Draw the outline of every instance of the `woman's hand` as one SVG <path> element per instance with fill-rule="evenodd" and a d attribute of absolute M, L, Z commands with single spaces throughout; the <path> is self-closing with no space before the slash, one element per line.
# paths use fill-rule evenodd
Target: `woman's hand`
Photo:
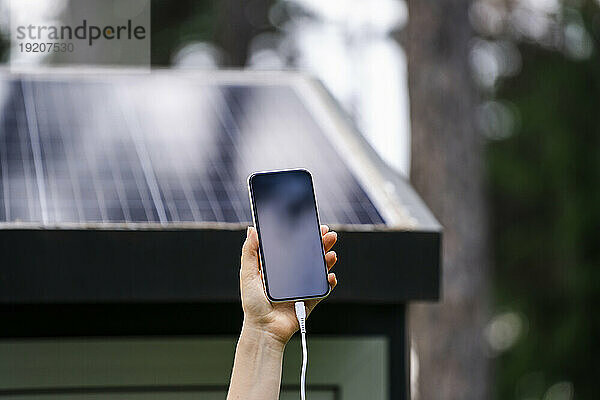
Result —
<path fill-rule="evenodd" d="M 294 302 L 276 303 L 271 303 L 264 293 L 259 264 L 257 230 L 253 227 L 248 227 L 247 236 L 242 249 L 240 279 L 242 305 L 244 312 L 244 329 L 256 331 L 267 334 L 284 345 L 299 328 L 295 313 Z M 322 225 L 321 230 L 325 251 L 325 259 L 329 271 L 337 261 L 337 256 L 334 251 L 330 251 L 337 239 L 337 232 L 329 232 L 327 225 Z M 318 303 L 320 299 L 305 301 L 308 315 Z M 334 273 L 328 273 L 328 281 L 332 289 L 338 284 Z"/>
<path fill-rule="evenodd" d="M 298 328 L 293 302 L 279 303 L 270 303 L 264 292 L 260 272 L 258 251 L 259 247 L 257 231 L 252 227 L 248 227 L 247 237 L 242 249 L 240 280 L 242 304 L 244 312 L 244 321 L 237 347 L 227 400 L 275 400 L 279 398 L 283 354 L 285 345 Z M 321 226 L 321 232 L 326 253 L 325 257 L 328 269 L 331 269 L 337 260 L 335 252 L 329 251 L 338 238 L 336 232 L 328 232 L 328 226 Z M 307 313 L 311 312 L 320 299 L 305 301 Z M 337 283 L 334 273 L 328 273 L 328 281 L 332 289 Z"/>

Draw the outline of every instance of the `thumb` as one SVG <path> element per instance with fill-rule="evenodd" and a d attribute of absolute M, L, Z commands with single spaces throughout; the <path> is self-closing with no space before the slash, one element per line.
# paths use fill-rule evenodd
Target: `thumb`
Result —
<path fill-rule="evenodd" d="M 241 263 L 241 274 L 258 273 L 258 236 L 255 227 L 248 227 L 247 236 L 242 248 Z"/>

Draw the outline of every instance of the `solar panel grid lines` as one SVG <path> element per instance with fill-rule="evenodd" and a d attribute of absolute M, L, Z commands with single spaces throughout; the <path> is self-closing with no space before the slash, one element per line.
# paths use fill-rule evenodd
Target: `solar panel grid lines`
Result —
<path fill-rule="evenodd" d="M 194 139 L 190 137 L 191 132 L 184 132 L 186 128 L 177 126 L 178 121 L 173 121 L 175 130 L 181 130 L 178 137 L 168 137 L 163 131 L 154 132 L 153 126 L 156 121 L 152 120 L 146 120 L 145 128 L 147 132 L 153 132 L 152 138 L 152 142 L 149 147 L 152 157 L 158 179 L 158 185 L 163 196 L 167 198 L 173 198 L 171 187 L 171 183 L 176 183 L 176 179 L 173 179 L 173 165 L 178 164 L 180 168 L 182 164 L 173 162 L 173 159 L 179 158 L 180 154 L 175 154 L 171 145 L 173 141 L 179 141 L 185 145 L 179 147 L 180 150 L 188 151 L 186 164 L 190 166 L 195 166 L 198 162 L 194 155 L 189 153 L 190 149 L 197 146 Z M 219 182 L 226 180 L 228 178 L 221 174 L 221 171 L 217 170 L 213 159 L 210 155 L 205 153 L 201 157 L 209 163 L 204 168 L 196 170 L 196 176 L 208 171 L 213 175 L 207 179 L 195 180 L 199 181 L 201 188 L 201 198 L 206 197 L 211 211 L 207 217 L 213 216 L 220 220 L 227 220 L 236 218 L 229 218 L 225 215 L 214 186 L 215 179 Z M 201 207 L 204 211 L 205 215 L 208 211 L 205 207 Z M 177 115 L 177 120 L 181 119 L 182 115 Z M 194 198 L 196 204 L 198 199 Z M 201 208 L 197 206 L 195 208 Z"/>
<path fill-rule="evenodd" d="M 68 181 L 65 185 L 64 191 L 61 190 L 62 193 L 69 191 L 72 195 L 72 206 L 70 210 L 70 218 L 65 214 L 61 216 L 71 222 L 85 220 L 85 216 L 82 192 L 77 175 L 78 173 L 78 167 L 74 159 L 74 152 L 73 145 L 71 140 L 65 140 L 64 136 L 59 134 L 59 132 L 67 133 L 72 130 L 67 119 L 64 108 L 58 107 L 55 114 L 56 122 L 56 135 L 62 146 L 65 156 L 63 160 L 67 167 Z M 49 90 L 47 101 L 54 103 L 65 101 L 64 97 L 58 96 L 57 90 Z M 55 199 L 55 205 L 59 200 Z M 54 136 L 54 132 L 50 135 Z"/>
<path fill-rule="evenodd" d="M 189 210 L 188 214 L 195 220 L 202 218 L 200 210 L 193 196 L 191 185 L 187 181 L 183 176 L 181 171 L 183 166 L 181 159 L 186 155 L 184 153 L 188 146 L 186 145 L 176 148 L 165 143 L 168 138 L 161 134 L 159 127 L 157 133 L 157 124 L 161 121 L 156 121 L 152 118 L 142 118 L 142 116 L 138 116 L 143 130 L 150 135 L 154 139 L 148 144 L 149 152 L 157 181 L 162 200 L 165 205 L 169 220 L 174 221 L 181 221 L 186 219 L 181 216 L 186 214 L 186 210 Z M 143 97 L 154 95 L 161 96 L 161 92 L 150 93 L 146 88 L 143 88 Z M 179 196 L 174 194 L 180 186 L 184 196 Z M 185 197 L 185 202 L 179 201 L 177 204 L 178 197 Z M 168 169 L 160 166 L 166 163 L 170 166 Z M 157 147 L 159 149 L 158 154 L 154 154 Z M 173 137 L 173 142 L 177 141 L 177 137 Z M 174 125 L 172 128 L 176 130 L 178 126 Z"/>
<path fill-rule="evenodd" d="M 2 134 L 0 137 L 0 167 L 2 182 L 0 188 L 2 191 L 2 207 L 0 207 L 0 216 L 1 220 L 11 220 L 10 211 L 10 201 L 8 179 L 8 166 L 7 153 L 6 134 Z M 8 123 L 6 120 L 12 116 L 17 114 L 15 113 L 9 116 L 4 113 L 0 113 L 0 132 L 6 132 Z M 7 91 L 6 87 L 0 83 L 3 86 L 2 89 Z"/>
<path fill-rule="evenodd" d="M 253 101 L 248 101 L 248 88 L 242 87 L 233 87 L 229 86 L 221 89 L 222 96 L 219 98 L 226 106 L 227 111 L 223 113 L 223 119 L 225 130 L 229 125 L 232 128 L 228 136 L 235 143 L 235 151 L 239 156 L 238 179 L 239 185 L 246 184 L 245 179 L 252 171 L 256 161 L 251 153 L 260 154 L 258 151 L 254 152 L 242 151 L 258 144 L 251 139 L 257 131 L 265 133 L 276 131 L 274 127 L 269 128 L 257 126 L 252 121 L 251 115 L 268 115 L 266 110 L 258 110 L 252 107 L 262 104 L 260 100 L 255 97 Z M 239 202 L 246 214 L 245 219 L 251 220 L 249 201 L 248 195 L 240 192 L 239 195 Z M 263 159 L 270 159 L 275 161 L 274 155 L 271 153 L 263 155 Z M 272 144 L 261 147 L 261 149 L 266 152 L 274 148 Z M 276 110 L 269 110 L 267 112 L 276 113 Z"/>
<path fill-rule="evenodd" d="M 61 130 L 52 129 L 52 123 L 46 126 L 47 130 L 42 130 L 42 138 L 47 140 L 44 146 L 45 151 L 51 147 L 52 142 L 59 142 L 62 155 L 46 152 L 45 160 L 48 166 L 48 174 L 52 165 L 61 167 L 54 170 L 55 178 L 65 183 L 59 195 L 54 198 L 54 205 L 57 212 L 55 223 L 70 217 L 60 215 L 66 214 L 77 221 L 71 209 L 76 208 L 79 220 L 95 220 L 106 222 L 116 218 L 123 220 L 126 213 L 122 206 L 117 188 L 118 184 L 107 165 L 108 158 L 103 150 L 104 132 L 108 129 L 103 114 L 104 103 L 97 104 L 92 100 L 97 97 L 103 97 L 108 94 L 100 87 L 90 87 L 86 90 L 91 91 L 89 98 L 80 98 L 84 94 L 70 84 L 53 84 L 39 85 L 40 99 L 46 100 L 51 98 L 72 104 L 85 105 L 85 109 L 95 109 L 95 112 L 83 112 L 79 115 L 74 115 L 62 107 L 56 107 L 48 101 L 44 102 L 45 114 L 51 116 L 50 122 L 58 119 Z M 42 119 L 44 112 L 37 116 Z M 44 126 L 41 120 L 39 126 Z M 50 181 L 54 178 L 50 176 Z"/>
<path fill-rule="evenodd" d="M 46 190 L 43 167 L 38 126 L 37 121 L 37 115 L 35 107 L 34 96 L 31 86 L 25 81 L 21 81 L 21 85 L 25 107 L 25 112 L 33 157 L 34 167 L 37 187 L 39 192 L 39 198 L 41 209 L 41 214 L 42 222 L 45 226 L 48 222 L 48 215 L 46 199 Z"/>
<path fill-rule="evenodd" d="M 130 210 L 127 198 L 127 191 L 124 182 L 124 175 L 119 166 L 119 162 L 114 151 L 107 151 L 108 163 L 110 167 L 111 177 L 115 184 L 115 187 L 119 203 L 122 213 L 123 219 L 127 222 L 133 221 Z M 106 115 L 118 114 L 118 108 L 111 102 L 102 102 L 101 104 L 107 106 Z M 105 128 L 101 130 L 106 138 L 106 133 L 111 130 L 110 124 L 106 124 Z M 107 121 L 108 119 L 102 119 L 102 121 Z"/>
<path fill-rule="evenodd" d="M 47 210 L 49 222 L 66 219 L 68 212 L 56 206 L 60 203 L 59 194 L 69 186 L 67 182 L 63 179 L 59 181 L 57 177 L 60 173 L 60 165 L 53 162 L 46 162 L 43 166 L 45 175 L 44 179 L 48 181 L 46 194 L 47 198 Z M 62 147 L 56 145 L 52 139 L 48 140 L 44 135 L 49 133 L 43 130 L 37 133 L 40 135 L 41 157 L 42 161 L 50 159 L 65 159 L 65 154 L 55 154 L 61 153 Z M 39 126 L 51 129 L 52 123 L 49 119 L 47 113 L 43 108 L 35 112 L 36 114 Z M 33 98 L 36 99 L 39 95 L 40 88 L 36 88 Z M 44 144 L 49 141 L 48 145 Z"/>
<path fill-rule="evenodd" d="M 124 119 L 133 140 L 135 150 L 148 186 L 150 190 L 151 198 L 158 215 L 159 221 L 162 225 L 168 222 L 163 202 L 160 194 L 158 185 L 148 150 L 144 138 L 144 133 L 137 118 L 135 110 L 131 101 L 125 101 L 123 97 L 127 96 L 127 91 L 116 97 L 120 99 L 120 106 L 122 107 Z"/>
<path fill-rule="evenodd" d="M 45 85 L 41 84 L 37 85 L 42 105 L 38 106 L 39 112 L 38 117 L 46 164 L 50 182 L 55 179 L 65 183 L 58 197 L 53 196 L 52 200 L 56 210 L 72 215 L 63 216 L 57 215 L 57 221 L 79 221 L 94 220 L 107 221 L 116 219 L 127 220 L 128 208 L 124 206 L 122 186 L 114 167 L 108 169 L 110 159 L 114 157 L 114 151 L 105 151 L 103 144 L 106 139 L 106 132 L 111 130 L 110 119 L 105 118 L 105 108 L 112 103 L 106 102 L 94 102 L 93 99 L 110 97 L 109 91 L 100 86 L 90 86 L 86 90 L 93 93 L 88 97 L 75 86 L 69 84 L 52 82 Z M 57 107 L 53 105 L 62 103 L 83 105 L 84 111 L 76 116 L 64 107 Z M 57 155 L 51 153 L 52 143 L 58 143 L 61 154 Z M 53 172 L 52 166 L 62 167 Z M 88 112 L 92 108 L 96 112 Z"/>
<path fill-rule="evenodd" d="M 17 78 L 0 80 L 9 100 L 0 103 L 0 162 L 2 187 L 0 221 L 40 223 L 44 226 L 65 223 L 154 223 L 159 224 L 212 222 L 248 224 L 251 218 L 245 178 L 255 170 L 306 167 L 313 172 L 321 217 L 324 223 L 355 225 L 384 223 L 380 214 L 347 166 L 343 155 L 336 152 L 292 85 L 222 84 L 166 74 L 159 76 L 150 74 L 129 79 L 64 78 L 42 79 Z"/>
<path fill-rule="evenodd" d="M 8 112 L 3 114 L 2 118 L 4 131 L 2 144 L 6 149 L 0 153 L 3 157 L 2 165 L 3 169 L 3 192 L 5 200 L 5 217 L 19 221 L 31 221 L 42 216 L 37 214 L 42 210 L 36 207 L 39 194 L 37 188 L 33 163 L 33 156 L 31 152 L 30 137 L 27 131 L 27 125 L 24 107 L 24 101 L 20 82 L 9 82 L 6 88 L 6 97 L 5 108 Z"/>
<path fill-rule="evenodd" d="M 226 91 L 232 88 L 221 88 L 219 99 L 222 104 L 222 113 L 215 109 L 216 113 L 219 117 L 224 129 L 232 143 L 235 154 L 239 157 L 240 164 L 245 166 L 245 168 L 251 168 L 252 162 L 239 148 L 248 145 L 246 138 L 238 122 L 235 117 L 235 113 L 232 107 L 236 106 L 239 107 L 238 99 L 234 94 L 231 98 L 231 101 L 228 101 Z M 248 204 L 248 197 L 243 195 L 239 190 L 236 191 L 237 199 L 236 204 L 238 205 L 239 213 L 241 219 L 250 220 L 249 209 L 246 205 Z M 238 108 L 239 114 L 243 120 L 248 117 Z M 229 183 L 229 190 L 234 191 Z"/>
<path fill-rule="evenodd" d="M 332 198 L 341 200 L 345 198 L 345 191 L 342 187 L 340 182 L 345 181 L 343 171 L 347 168 L 340 162 L 340 158 L 334 157 L 328 157 L 333 153 L 314 151 L 305 151 L 308 165 L 322 166 L 325 168 L 316 168 L 316 171 L 323 171 L 323 173 L 341 177 L 338 179 L 327 179 L 325 175 L 321 181 L 325 181 L 329 184 L 325 185 L 317 184 L 317 191 L 321 191 L 326 199 Z M 301 137 L 305 147 L 308 149 L 312 148 L 317 149 L 320 147 L 326 148 L 326 138 L 317 136 L 311 133 L 318 132 L 319 128 L 310 117 L 307 110 L 300 104 L 294 104 L 297 97 L 291 95 L 286 98 L 291 104 L 281 109 L 283 104 L 280 97 L 276 102 L 274 95 L 267 99 L 271 104 L 271 107 L 279 107 L 281 112 L 285 112 L 285 109 L 293 109 L 302 116 L 298 119 L 299 125 L 291 134 L 292 136 Z M 341 207 L 330 207 L 326 208 L 324 213 L 326 220 L 332 213 L 338 219 L 350 224 L 358 224 L 361 222 L 352 209 L 343 206 Z M 279 146 L 284 147 L 289 146 L 288 141 L 289 136 L 278 135 Z M 326 202 L 329 206 L 334 205 L 334 202 Z"/>
<path fill-rule="evenodd" d="M 101 222 L 107 222 L 108 218 L 107 206 L 107 202 L 105 198 L 105 194 L 109 189 L 108 185 L 105 185 L 99 173 L 99 167 L 97 159 L 102 148 L 99 144 L 99 139 L 97 122 L 95 117 L 98 113 L 89 113 L 89 125 L 95 127 L 93 134 L 81 142 L 80 149 L 83 153 L 83 157 L 87 160 L 87 166 L 89 171 L 89 175 L 92 185 L 92 189 L 95 196 L 91 198 L 97 202 L 97 209 Z M 82 96 L 79 92 L 74 97 L 78 99 Z M 94 215 L 94 219 L 98 218 L 98 216 Z M 97 95 L 99 93 L 93 93 L 93 95 Z M 96 207 L 94 207 L 94 211 L 96 211 Z M 73 88 L 77 91 L 78 88 Z"/>
<path fill-rule="evenodd" d="M 127 200 L 126 188 L 123 182 L 123 174 L 116 158 L 115 151 L 110 150 L 103 152 L 104 157 L 98 157 L 102 160 L 99 164 L 96 160 L 92 166 L 92 170 L 101 170 L 93 174 L 96 178 L 96 182 L 100 181 L 105 190 L 103 197 L 103 203 L 99 205 L 101 210 L 106 209 L 101 213 L 103 219 L 111 220 L 118 219 L 123 219 L 128 222 L 132 219 Z M 110 132 L 114 132 L 114 127 L 110 125 L 114 119 L 107 117 L 111 115 L 119 115 L 119 108 L 117 102 L 99 101 L 95 101 L 93 107 L 100 112 L 92 113 L 90 125 L 96 127 L 96 132 L 94 135 L 98 141 L 97 145 L 100 147 L 102 143 L 110 141 Z M 95 89 L 95 99 L 112 98 L 115 93 L 109 88 L 103 88 L 99 87 Z M 90 146 L 86 146 L 86 150 L 87 158 L 95 157 Z"/>
<path fill-rule="evenodd" d="M 120 100 L 122 95 L 116 87 L 109 87 L 98 99 L 111 98 L 118 99 L 114 102 L 108 102 L 101 100 L 96 100 L 92 105 L 97 111 L 95 120 L 87 124 L 87 128 L 94 137 L 101 139 L 98 147 L 102 154 L 107 155 L 103 161 L 111 165 L 112 175 L 120 177 L 125 194 L 124 202 L 131 216 L 132 221 L 138 221 L 159 222 L 159 212 L 155 205 L 155 201 L 143 162 L 139 158 L 139 152 L 144 150 L 138 148 L 135 142 L 136 132 L 132 131 L 137 128 L 131 124 L 136 124 L 127 117 L 130 111 Z M 105 129 L 98 130 L 98 124 L 101 120 L 107 122 Z M 111 164 L 110 159 L 117 162 Z M 110 183 L 106 181 L 105 187 Z"/>
<path fill-rule="evenodd" d="M 226 203 L 231 207 L 221 207 L 221 212 L 226 221 L 230 222 L 236 219 L 239 221 L 247 220 L 243 211 L 241 211 L 239 205 L 236 208 L 236 202 L 240 201 L 239 194 L 239 190 L 237 191 L 232 186 L 232 182 L 235 178 L 231 174 L 231 166 L 231 162 L 224 162 L 224 155 L 235 152 L 236 154 L 235 140 L 231 140 L 234 132 L 239 136 L 239 132 L 234 130 L 236 126 L 229 127 L 223 124 L 223 119 L 219 117 L 222 134 L 217 137 L 215 149 L 216 151 L 214 157 L 208 156 L 209 164 L 208 182 L 211 184 L 211 188 L 214 193 L 223 193 L 222 198 L 227 199 Z M 228 102 L 223 102 L 222 114 L 230 112 Z M 214 111 L 219 115 L 219 110 Z"/>

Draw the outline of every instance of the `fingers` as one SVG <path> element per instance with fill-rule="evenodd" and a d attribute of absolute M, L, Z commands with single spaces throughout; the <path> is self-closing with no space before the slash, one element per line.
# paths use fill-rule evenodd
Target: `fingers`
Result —
<path fill-rule="evenodd" d="M 321 226 L 321 231 L 323 235 L 323 241 L 324 249 L 326 253 L 325 258 L 328 269 L 329 270 L 334 266 L 337 261 L 337 254 L 333 251 L 329 251 L 334 245 L 337 241 L 337 233 L 334 231 L 329 232 L 329 228 L 326 224 Z"/>
<path fill-rule="evenodd" d="M 325 258 L 328 269 L 329 270 L 334 266 L 337 261 L 337 255 L 335 251 L 331 251 L 325 254 Z"/>
<path fill-rule="evenodd" d="M 334 231 L 326 233 L 323 237 L 323 243 L 325 251 L 326 252 L 330 250 L 336 242 L 337 240 L 337 233 Z"/>
<path fill-rule="evenodd" d="M 327 277 L 327 278 L 332 290 L 337 286 L 337 278 L 335 274 L 336 273 L 329 273 Z"/>
<path fill-rule="evenodd" d="M 258 236 L 255 227 L 248 227 L 247 236 L 242 248 L 241 263 L 241 269 L 242 274 L 251 273 L 258 273 Z"/>
<path fill-rule="evenodd" d="M 310 299 L 312 300 L 307 300 L 305 303 L 307 308 L 307 312 L 309 315 L 316 306 L 322 299 Z M 328 282 L 332 290 L 337 286 L 338 282 L 335 273 L 329 273 L 327 277 Z"/>

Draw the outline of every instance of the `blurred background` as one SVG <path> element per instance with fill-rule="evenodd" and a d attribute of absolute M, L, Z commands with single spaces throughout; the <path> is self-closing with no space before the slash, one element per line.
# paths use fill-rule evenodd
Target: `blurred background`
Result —
<path fill-rule="evenodd" d="M 152 0 L 152 67 L 216 69 L 239 68 L 269 70 L 292 69 L 318 76 L 379 154 L 411 182 L 444 226 L 444 263 L 442 300 L 437 304 L 411 305 L 411 383 L 413 399 L 519 399 L 562 400 L 599 398 L 598 379 L 600 304 L 600 7 L 599 0 L 479 0 L 475 1 L 395 0 L 260 0 L 180 1 Z M 8 63 L 8 0 L 0 1 L 0 60 Z"/>

